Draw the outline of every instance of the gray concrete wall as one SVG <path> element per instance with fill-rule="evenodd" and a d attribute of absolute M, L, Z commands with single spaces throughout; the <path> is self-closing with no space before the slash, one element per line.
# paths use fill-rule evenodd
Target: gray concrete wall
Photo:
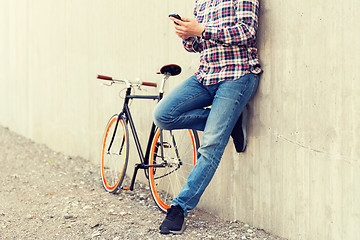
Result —
<path fill-rule="evenodd" d="M 264 72 L 257 95 L 251 103 L 251 119 L 249 131 L 249 143 L 246 153 L 237 154 L 230 142 L 219 169 L 201 201 L 199 206 L 230 220 L 238 219 L 290 239 L 360 239 L 360 147 L 360 96 L 360 67 L 360 29 L 357 16 L 360 8 L 360 2 L 356 0 L 296 1 L 275 0 L 262 2 L 258 45 Z M 184 16 L 191 16 L 194 1 L 184 1 L 76 0 L 0 0 L 0 124 L 36 141 L 68 154 L 78 155 L 98 163 L 101 137 L 108 118 L 119 109 L 121 103 L 118 97 L 119 86 L 109 88 L 96 81 L 94 76 L 99 73 L 132 79 L 137 77 L 149 81 L 160 81 L 159 76 L 154 74 L 163 63 L 179 63 L 183 68 L 183 73 L 169 81 L 168 88 L 172 88 L 195 71 L 199 56 L 187 53 L 182 48 L 181 43 L 173 33 L 167 15 L 174 12 Z M 143 143 L 146 139 L 153 103 L 144 108 L 143 104 L 133 103 L 133 107 L 142 108 L 134 115 Z"/>

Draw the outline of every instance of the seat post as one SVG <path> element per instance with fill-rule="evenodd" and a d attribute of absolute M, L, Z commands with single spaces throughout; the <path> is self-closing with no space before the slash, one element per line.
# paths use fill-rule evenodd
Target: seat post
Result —
<path fill-rule="evenodd" d="M 163 94 L 164 93 L 164 89 L 166 80 L 171 76 L 167 74 L 164 74 L 164 76 L 161 83 L 159 91 L 160 94 Z"/>
<path fill-rule="evenodd" d="M 158 73 L 158 74 L 162 74 L 164 75 L 159 91 L 159 92 L 161 96 L 164 92 L 165 82 L 170 76 L 175 76 L 181 73 L 181 67 L 175 64 L 168 64 L 163 66 Z"/>

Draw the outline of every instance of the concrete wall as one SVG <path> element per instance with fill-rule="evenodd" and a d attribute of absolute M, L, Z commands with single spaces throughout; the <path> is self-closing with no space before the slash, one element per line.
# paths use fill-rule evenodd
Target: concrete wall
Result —
<path fill-rule="evenodd" d="M 360 29 L 357 16 L 360 8 L 360 2 L 356 0 L 298 1 L 274 0 L 262 2 L 258 45 L 264 72 L 258 92 L 251 104 L 250 140 L 246 153 L 238 154 L 234 151 L 233 144 L 229 144 L 220 167 L 199 206 L 230 220 L 238 219 L 290 239 L 360 239 L 360 139 L 360 96 L 360 69 Z M 98 73 L 129 78 L 158 81 L 159 77 L 154 74 L 163 63 L 179 63 L 183 68 L 183 73 L 169 81 L 171 88 L 194 72 L 197 68 L 198 56 L 186 53 L 172 31 L 172 26 L 167 19 L 167 14 L 175 12 L 187 17 L 192 14 L 193 1 L 75 0 L 0 0 L 0 124 L 36 141 L 68 154 L 79 155 L 95 162 L 99 162 L 99 150 L 102 133 L 108 118 L 119 109 L 120 103 L 118 96 L 119 86 L 110 88 L 102 86 L 94 77 Z M 153 104 L 145 108 L 134 102 L 133 107 L 143 107 L 134 116 L 143 141 L 145 142 Z"/>

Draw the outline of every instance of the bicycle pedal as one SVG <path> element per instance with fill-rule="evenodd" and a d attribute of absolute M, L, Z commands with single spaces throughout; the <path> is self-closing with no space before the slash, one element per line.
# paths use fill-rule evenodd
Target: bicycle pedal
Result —
<path fill-rule="evenodd" d="M 130 187 L 121 187 L 122 190 L 130 190 Z"/>

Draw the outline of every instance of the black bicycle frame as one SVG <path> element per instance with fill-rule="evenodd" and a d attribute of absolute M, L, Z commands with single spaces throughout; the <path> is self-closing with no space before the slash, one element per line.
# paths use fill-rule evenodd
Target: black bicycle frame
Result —
<path fill-rule="evenodd" d="M 142 149 L 133 120 L 131 114 L 130 109 L 128 104 L 131 99 L 151 99 L 160 101 L 163 97 L 163 93 L 159 93 L 159 95 L 131 95 L 131 88 L 127 88 L 125 99 L 122 111 L 119 114 L 116 125 L 116 130 L 121 116 L 125 116 L 125 124 L 129 124 L 135 143 L 141 163 L 135 165 L 135 168 L 131 182 L 130 188 L 128 189 L 133 190 L 137 173 L 140 168 L 146 170 L 150 167 L 164 167 L 160 164 L 149 165 L 149 159 L 151 144 L 153 138 L 155 134 L 156 125 L 152 121 L 152 125 L 148 140 L 148 142 L 146 150 L 145 155 Z M 115 129 L 112 139 L 114 139 L 116 133 Z M 148 179 L 148 176 L 145 171 L 145 175 Z M 162 140 L 162 136 L 161 137 Z"/>

